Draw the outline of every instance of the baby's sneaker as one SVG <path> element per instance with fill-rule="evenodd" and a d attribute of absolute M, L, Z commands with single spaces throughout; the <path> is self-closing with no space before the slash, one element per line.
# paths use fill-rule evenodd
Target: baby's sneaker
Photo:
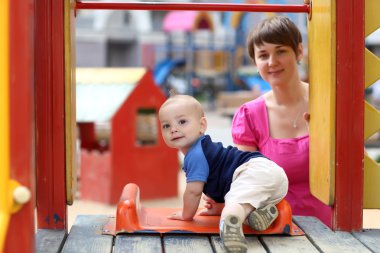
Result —
<path fill-rule="evenodd" d="M 244 236 L 242 229 L 242 222 L 238 216 L 232 215 L 228 215 L 225 219 L 221 221 L 220 226 L 220 236 L 223 242 L 225 249 L 230 253 L 246 253 L 247 251 L 247 242 Z"/>
<path fill-rule="evenodd" d="M 257 231 L 262 231 L 267 229 L 275 220 L 278 216 L 278 212 L 277 207 L 273 204 L 269 204 L 263 208 L 259 208 L 250 213 L 247 219 L 250 227 Z"/>

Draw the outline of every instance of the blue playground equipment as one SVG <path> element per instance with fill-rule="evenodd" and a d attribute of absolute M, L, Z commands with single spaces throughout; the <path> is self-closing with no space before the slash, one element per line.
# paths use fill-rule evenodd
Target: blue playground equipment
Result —
<path fill-rule="evenodd" d="M 158 86 L 162 86 L 162 85 L 170 74 L 174 68 L 179 67 L 177 66 L 182 66 L 186 63 L 185 59 L 181 58 L 179 59 L 165 59 L 157 64 L 155 67 L 153 72 L 154 78 L 155 81 Z"/>
<path fill-rule="evenodd" d="M 252 91 L 252 89 L 256 89 L 260 91 L 262 94 L 266 92 L 271 90 L 271 86 L 258 75 L 243 75 L 245 76 L 240 76 L 239 79 L 243 81 L 245 85 L 249 87 Z"/>

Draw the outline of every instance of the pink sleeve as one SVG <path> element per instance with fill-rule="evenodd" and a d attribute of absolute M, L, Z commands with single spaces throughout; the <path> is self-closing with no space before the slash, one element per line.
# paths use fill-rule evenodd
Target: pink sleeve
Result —
<path fill-rule="evenodd" d="M 257 140 L 257 133 L 255 128 L 253 124 L 253 119 L 254 115 L 253 110 L 252 112 L 253 107 L 249 107 L 248 104 L 244 104 L 236 111 L 232 123 L 232 128 L 231 128 L 233 143 L 238 145 L 253 146 L 258 147 Z"/>

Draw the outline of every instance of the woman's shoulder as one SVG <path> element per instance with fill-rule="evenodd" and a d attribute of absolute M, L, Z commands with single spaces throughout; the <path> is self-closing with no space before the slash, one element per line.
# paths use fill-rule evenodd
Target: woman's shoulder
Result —
<path fill-rule="evenodd" d="M 263 139 L 261 136 L 265 136 L 267 132 L 267 118 L 265 102 L 262 96 L 257 98 L 242 105 L 236 112 L 233 119 L 232 124 L 231 130 L 234 144 L 236 145 L 253 146 L 258 147 L 258 140 Z"/>
<path fill-rule="evenodd" d="M 255 119 L 259 119 L 261 120 L 266 117 L 266 105 L 263 96 L 254 99 L 241 105 L 235 113 L 233 122 L 234 121 L 238 121 L 238 119 L 239 119 L 243 121 L 247 121 L 247 120 L 251 121 Z"/>
<path fill-rule="evenodd" d="M 264 107 L 262 106 L 265 106 L 265 101 L 263 95 L 254 99 L 243 104 L 241 107 L 242 108 L 250 110 L 253 109 L 257 110 Z"/>

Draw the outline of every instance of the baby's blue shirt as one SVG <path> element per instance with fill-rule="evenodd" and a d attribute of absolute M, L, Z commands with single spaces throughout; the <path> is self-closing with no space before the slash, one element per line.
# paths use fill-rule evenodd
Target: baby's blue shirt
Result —
<path fill-rule="evenodd" d="M 238 150 L 236 147 L 229 146 L 225 148 L 220 142 L 216 143 L 213 143 L 209 135 L 202 135 L 189 150 L 184 159 L 183 171 L 185 171 L 187 183 L 191 182 L 200 181 L 205 183 L 203 191 L 204 193 L 216 201 L 221 203 L 224 202 L 224 197 L 230 189 L 231 184 L 234 171 L 242 164 L 253 158 L 260 157 L 265 157 L 259 152 L 246 152 Z"/>

